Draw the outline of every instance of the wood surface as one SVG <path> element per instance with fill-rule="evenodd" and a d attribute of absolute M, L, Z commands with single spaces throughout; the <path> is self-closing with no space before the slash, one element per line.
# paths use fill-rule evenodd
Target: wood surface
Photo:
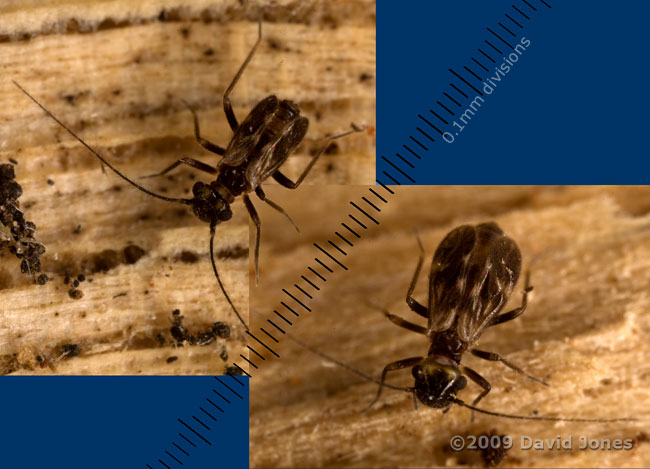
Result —
<path fill-rule="evenodd" d="M 47 246 L 42 267 L 53 280 L 41 287 L 20 273 L 19 262 L 7 253 L 0 253 L 0 373 L 119 374 L 189 374 L 220 373 L 245 350 L 245 335 L 215 283 L 208 256 L 209 229 L 188 208 L 157 200 L 137 191 L 108 170 L 104 175 L 97 160 L 50 119 L 10 82 L 16 80 L 120 169 L 134 179 L 163 169 L 180 157 L 193 157 L 214 165 L 218 158 L 200 147 L 194 139 L 191 115 L 181 102 L 185 100 L 197 110 L 205 138 L 225 146 L 232 134 L 222 110 L 222 94 L 256 40 L 260 3 L 263 8 L 263 42 L 232 95 L 233 108 L 240 119 L 262 98 L 272 93 L 295 101 L 312 121 L 307 138 L 282 169 L 295 180 L 327 135 L 346 130 L 351 122 L 368 125 L 370 131 L 344 140 L 318 162 L 304 184 L 371 183 L 374 179 L 375 33 L 374 1 L 283 1 L 265 2 L 152 0 L 148 1 L 4 1 L 0 7 L 0 162 L 16 159 L 16 178 L 25 192 L 19 200 L 27 218 L 37 225 L 36 238 Z M 236 306 L 247 317 L 249 264 L 248 259 L 249 221 L 241 200 L 233 205 L 234 218 L 218 227 L 215 240 L 220 274 Z M 173 309 L 180 309 L 190 333 L 202 332 L 217 320 L 232 325 L 232 336 L 203 347 L 171 347 L 169 332 Z M 147 187 L 173 197 L 185 197 L 195 180 L 209 181 L 209 177 L 187 169 L 177 169 L 172 177 L 140 181 Z M 119 263 L 105 272 L 97 271 L 97 255 L 110 248 L 119 255 L 130 244 L 141 247 L 146 254 L 134 264 Z M 82 283 L 83 299 L 72 300 L 62 279 L 81 273 L 93 280 Z M 78 344 L 82 352 L 76 358 L 61 357 L 61 348 L 67 344 Z M 168 339 L 162 347 L 155 338 L 160 333 Z M 48 362 L 42 367 L 35 359 L 40 356 Z M 193 263 L 182 261 L 195 255 L 199 258 Z"/>
<path fill-rule="evenodd" d="M 390 201 L 386 204 L 376 200 L 366 187 L 329 188 L 324 194 L 308 187 L 298 191 L 300 197 L 283 199 L 278 191 L 271 192 L 301 226 L 302 235 L 287 235 L 281 224 L 269 226 L 263 239 L 263 280 L 251 295 L 252 324 L 282 337 L 265 319 L 270 317 L 298 339 L 377 379 L 386 364 L 402 358 L 425 355 L 429 345 L 426 338 L 391 324 L 371 303 L 421 325 L 426 322 L 409 310 L 404 300 L 419 254 L 413 228 L 417 228 L 426 249 L 425 270 L 416 287 L 415 298 L 426 305 L 426 278 L 435 247 L 452 228 L 464 223 L 496 221 L 521 249 L 524 267 L 531 270 L 533 289 L 526 312 L 515 320 L 487 330 L 480 340 L 480 349 L 500 353 L 529 373 L 548 380 L 548 388 L 521 376 L 502 365 L 466 355 L 462 361 L 489 380 L 493 389 L 480 404 L 485 409 L 511 414 L 609 419 L 634 416 L 636 422 L 592 423 L 520 421 L 477 414 L 473 422 L 469 410 L 454 406 L 447 414 L 421 405 L 416 412 L 410 395 L 386 389 L 376 406 L 362 414 L 378 387 L 285 339 L 273 346 L 281 359 L 264 352 L 265 359 L 252 374 L 250 453 L 252 467 L 483 467 L 487 462 L 474 451 L 453 452 L 449 446 L 452 435 L 478 435 L 493 430 L 516 440 L 501 467 L 647 467 L 650 460 L 648 433 L 650 383 L 650 187 L 559 186 L 398 187 L 390 199 L 381 187 L 372 187 Z M 361 195 L 376 203 L 383 212 L 370 211 L 380 223 L 378 227 L 361 216 L 368 226 L 361 239 L 348 248 L 333 233 L 346 234 L 341 222 L 354 226 L 346 214 L 355 212 L 348 201 L 362 204 Z M 336 256 L 350 269 L 346 271 L 328 261 L 334 273 L 325 273 L 328 282 L 320 281 L 306 269 L 319 254 L 312 242 L 325 247 L 331 239 L 348 252 Z M 299 308 L 300 319 L 287 314 L 295 326 L 287 326 L 271 312 L 288 300 L 282 289 L 294 292 L 296 282 L 314 297 L 307 302 L 311 313 Z M 632 439 L 635 447 L 627 451 L 578 450 L 580 436 L 592 439 Z M 574 450 L 521 450 L 521 435 L 537 439 L 573 438 Z M 389 375 L 389 383 L 399 386 L 413 386 L 409 369 Z M 458 396 L 470 403 L 481 389 L 471 382 Z M 521 279 L 505 311 L 521 304 Z M 316 292 L 299 277 L 304 274 L 322 290 Z"/>

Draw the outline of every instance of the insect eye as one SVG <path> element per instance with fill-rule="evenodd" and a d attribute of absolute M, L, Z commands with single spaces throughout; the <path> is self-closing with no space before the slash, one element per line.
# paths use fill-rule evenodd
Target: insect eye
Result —
<path fill-rule="evenodd" d="M 458 388 L 459 390 L 465 388 L 467 384 L 467 381 L 465 377 L 464 376 L 460 376 L 458 380 Z"/>
<path fill-rule="evenodd" d="M 221 221 L 226 221 L 232 218 L 232 212 L 229 208 L 219 212 L 218 216 Z"/>
<path fill-rule="evenodd" d="M 195 197 L 199 197 L 201 193 L 203 188 L 204 188 L 205 184 L 201 182 L 196 182 L 193 187 L 192 190 L 193 194 Z"/>

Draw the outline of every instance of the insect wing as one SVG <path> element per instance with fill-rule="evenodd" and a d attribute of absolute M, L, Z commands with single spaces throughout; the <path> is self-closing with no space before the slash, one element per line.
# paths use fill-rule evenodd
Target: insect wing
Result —
<path fill-rule="evenodd" d="M 474 247 L 476 239 L 476 229 L 468 225 L 462 225 L 449 232 L 436 249 L 431 266 L 429 281 L 429 310 L 428 331 L 433 332 L 440 332 L 450 328 L 458 311 L 458 306 L 461 302 L 466 288 L 464 277 L 465 260 L 469 257 Z"/>
<path fill-rule="evenodd" d="M 474 343 L 505 305 L 519 277 L 521 269 L 521 254 L 515 242 L 506 236 L 500 228 L 493 222 L 476 226 L 476 239 L 475 244 L 463 267 L 463 273 L 465 280 L 465 292 L 459 304 L 457 330 L 459 337 L 467 343 Z"/>
<path fill-rule="evenodd" d="M 251 161 L 246 170 L 246 177 L 251 187 L 255 187 L 274 173 L 286 160 L 291 153 L 299 144 L 303 139 L 307 131 L 309 123 L 308 118 L 300 117 L 291 122 L 281 134 L 275 139 L 266 144 L 260 151 L 258 157 Z"/>
<path fill-rule="evenodd" d="M 279 105 L 279 101 L 276 96 L 272 95 L 267 97 L 258 103 L 244 120 L 237 128 L 226 150 L 224 157 L 220 162 L 220 165 L 233 166 L 237 166 L 243 163 L 246 159 L 250 157 L 259 141 L 261 133 L 260 130 L 265 128 L 268 122 L 274 115 Z"/>

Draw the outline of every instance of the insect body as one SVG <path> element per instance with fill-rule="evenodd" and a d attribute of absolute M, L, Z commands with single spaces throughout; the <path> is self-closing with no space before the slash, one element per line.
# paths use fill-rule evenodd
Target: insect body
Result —
<path fill-rule="evenodd" d="M 260 17 L 258 39 L 225 92 L 223 97 L 224 113 L 234 134 L 226 149 L 201 137 L 197 113 L 185 102 L 193 116 L 196 141 L 206 149 L 223 157 L 216 167 L 191 158 L 181 158 L 159 173 L 144 177 L 152 177 L 164 175 L 178 166 L 184 164 L 216 176 L 215 180 L 209 183 L 196 182 L 192 188 L 193 198 L 171 198 L 153 192 L 143 187 L 120 172 L 18 84 L 13 82 L 45 112 L 100 160 L 119 176 L 143 192 L 163 200 L 191 206 L 195 215 L 201 220 L 210 224 L 210 254 L 213 270 L 222 291 L 232 309 L 244 326 L 248 327 L 230 299 L 219 277 L 214 258 L 214 238 L 216 225 L 233 217 L 230 206 L 238 196 L 242 196 L 246 207 L 256 227 L 255 261 L 256 281 L 259 275 L 258 263 L 261 229 L 260 219 L 248 194 L 254 192 L 263 201 L 290 219 L 282 208 L 267 198 L 260 184 L 270 176 L 283 186 L 294 190 L 299 186 L 331 141 L 362 130 L 353 125 L 353 130 L 329 138 L 325 145 L 314 156 L 299 178 L 294 182 L 282 173 L 279 168 L 303 139 L 307 131 L 309 120 L 301 115 L 297 105 L 287 100 L 280 100 L 272 94 L 259 102 L 240 125 L 230 103 L 230 94 L 253 56 L 262 38 L 262 25 Z"/>
<path fill-rule="evenodd" d="M 511 311 L 500 314 L 518 280 L 521 269 L 521 254 L 515 242 L 504 233 L 495 222 L 475 226 L 463 225 L 452 230 L 439 245 L 433 257 L 429 279 L 428 303 L 426 307 L 416 301 L 412 296 L 423 262 L 423 249 L 420 258 L 406 298 L 407 303 L 414 312 L 427 319 L 427 327 L 423 327 L 386 312 L 386 316 L 395 324 L 415 332 L 425 334 L 431 342 L 427 357 L 414 357 L 404 359 L 388 364 L 382 372 L 380 389 L 370 406 L 379 398 L 388 372 L 410 367 L 415 381 L 414 387 L 406 389 L 424 404 L 436 408 L 447 408 L 453 403 L 457 403 L 456 394 L 467 385 L 466 376 L 482 387 L 483 391 L 471 404 L 476 405 L 491 389 L 490 384 L 474 370 L 461 364 L 461 356 L 468 350 L 477 357 L 492 361 L 499 361 L 517 372 L 526 375 L 521 369 L 495 353 L 478 350 L 472 347 L 487 328 L 516 318 L 526 310 L 527 295 L 532 289 L 527 275 L 521 306 Z M 543 380 L 527 375 L 531 379 L 547 385 Z"/>
<path fill-rule="evenodd" d="M 427 357 L 418 356 L 395 361 L 385 366 L 378 380 L 322 352 L 287 333 L 289 339 L 313 353 L 367 380 L 379 384 L 378 393 L 364 412 L 377 402 L 384 387 L 409 393 L 428 407 L 450 409 L 453 403 L 487 415 L 522 420 L 611 423 L 637 420 L 632 418 L 597 419 L 515 415 L 481 409 L 475 405 L 492 390 L 489 382 L 474 370 L 461 364 L 462 355 L 467 351 L 480 358 L 490 361 L 497 361 L 539 383 L 548 386 L 545 381 L 527 374 L 518 367 L 496 353 L 479 350 L 473 347 L 487 328 L 512 320 L 524 313 L 527 305 L 527 295 L 532 290 L 527 273 L 521 305 L 510 311 L 501 313 L 519 278 L 521 270 L 521 254 L 515 242 L 505 234 L 495 222 L 489 222 L 474 226 L 462 225 L 449 232 L 435 251 L 429 277 L 428 301 L 426 308 L 412 297 L 424 260 L 424 250 L 419 240 L 421 254 L 405 300 L 415 313 L 427 319 L 426 328 L 384 311 L 387 318 L 398 326 L 427 336 L 431 342 Z M 388 372 L 410 367 L 415 380 L 414 387 L 400 387 L 385 383 Z M 469 405 L 455 395 L 467 385 L 467 377 L 484 389 Z"/>

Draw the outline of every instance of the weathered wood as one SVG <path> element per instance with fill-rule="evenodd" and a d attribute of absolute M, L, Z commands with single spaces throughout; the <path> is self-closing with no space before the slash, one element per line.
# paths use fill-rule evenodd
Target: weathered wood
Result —
<path fill-rule="evenodd" d="M 264 321 L 287 296 L 280 291 L 297 283 L 315 298 L 308 303 L 311 312 L 302 310 L 288 331 L 312 346 L 378 379 L 385 364 L 398 359 L 426 354 L 428 343 L 426 338 L 397 327 L 367 303 L 375 304 L 420 325 L 425 322 L 407 308 L 404 299 L 419 256 L 413 228 L 417 226 L 426 250 L 425 269 L 427 273 L 435 248 L 448 231 L 459 224 L 494 220 L 518 243 L 534 286 L 526 313 L 517 319 L 490 329 L 481 337 L 480 348 L 501 354 L 531 374 L 548 380 L 548 389 L 498 364 L 467 356 L 462 360 L 492 383 L 492 391 L 481 401 L 482 408 L 511 414 L 598 418 L 636 417 L 637 423 L 564 423 L 521 421 L 478 415 L 472 423 L 469 411 L 454 406 L 448 414 L 421 406 L 415 412 L 411 396 L 387 389 L 373 409 L 361 415 L 376 393 L 377 387 L 284 339 L 276 348 L 281 358 L 268 357 L 251 379 L 251 467 L 427 467 L 467 465 L 479 467 L 485 464 L 479 455 L 468 451 L 454 453 L 448 446 L 452 435 L 477 435 L 492 429 L 516 439 L 503 467 L 642 467 L 650 460 L 650 447 L 646 440 L 650 395 L 650 298 L 648 287 L 650 276 L 650 188 L 646 187 L 398 187 L 390 203 L 377 202 L 365 187 L 331 188 L 317 195 L 310 187 L 300 191 L 299 201 L 283 200 L 279 191 L 273 193 L 303 229 L 303 236 L 285 236 L 280 225 L 269 227 L 264 240 L 262 284 L 251 294 L 252 323 L 283 337 Z M 380 226 L 369 228 L 353 248 L 337 242 L 349 255 L 336 255 L 350 271 L 326 261 L 334 271 L 324 284 L 306 270 L 318 254 L 312 243 L 325 246 L 335 230 L 346 233 L 340 225 L 354 210 L 347 201 L 360 201 L 361 195 L 378 204 Z M 521 435 L 542 439 L 573 436 L 574 451 L 520 450 Z M 580 436 L 596 439 L 638 439 L 630 451 L 579 451 Z M 409 370 L 390 375 L 389 383 L 406 387 L 414 384 Z M 459 397 L 470 403 L 481 389 L 471 382 Z M 415 295 L 420 302 L 426 301 L 426 273 L 417 284 Z M 321 288 L 317 293 L 299 278 L 303 273 Z M 519 285 L 507 308 L 517 307 L 521 300 Z"/>

